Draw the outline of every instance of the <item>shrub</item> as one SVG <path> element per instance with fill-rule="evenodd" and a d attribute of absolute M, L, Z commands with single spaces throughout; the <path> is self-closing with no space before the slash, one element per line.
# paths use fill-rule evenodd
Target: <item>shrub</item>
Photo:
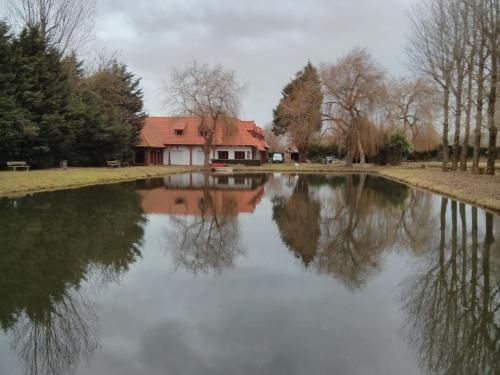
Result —
<path fill-rule="evenodd" d="M 390 137 L 385 143 L 383 148 L 375 159 L 376 164 L 384 164 L 399 165 L 403 160 L 409 153 L 410 146 L 408 141 L 405 135 L 401 133 L 393 133 Z"/>
<path fill-rule="evenodd" d="M 324 160 L 328 156 L 338 156 L 338 147 L 336 144 L 332 143 L 327 144 L 323 143 L 314 143 L 309 146 L 307 152 L 307 159 L 316 162 L 320 162 Z"/>

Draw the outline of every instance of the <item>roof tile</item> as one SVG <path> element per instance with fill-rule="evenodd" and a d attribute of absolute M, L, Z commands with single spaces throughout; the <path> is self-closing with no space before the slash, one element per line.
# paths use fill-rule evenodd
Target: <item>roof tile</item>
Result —
<path fill-rule="evenodd" d="M 163 147 L 167 145 L 204 145 L 204 139 L 199 133 L 199 125 L 200 119 L 195 117 L 147 117 L 143 128 L 141 132 L 140 142 L 139 146 L 148 147 Z M 234 130 L 225 134 L 222 126 L 218 126 L 215 132 L 213 145 L 226 146 L 253 146 L 261 151 L 265 151 L 269 147 L 264 139 L 264 133 L 262 129 L 256 125 L 254 121 L 245 121 L 237 120 L 237 125 Z M 184 129 L 182 135 L 177 135 L 175 130 Z"/>

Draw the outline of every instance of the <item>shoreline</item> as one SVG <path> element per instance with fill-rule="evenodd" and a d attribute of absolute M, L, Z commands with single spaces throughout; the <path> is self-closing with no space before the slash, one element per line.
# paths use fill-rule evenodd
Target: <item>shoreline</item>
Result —
<path fill-rule="evenodd" d="M 340 165 L 304 164 L 297 167 L 293 165 L 277 164 L 266 165 L 258 167 L 234 166 L 234 173 L 334 173 L 338 174 L 353 173 L 368 173 L 388 178 L 415 188 L 431 191 L 470 204 L 495 212 L 500 214 L 500 176 L 480 175 L 474 175 L 469 172 L 443 172 L 440 168 L 432 166 L 420 167 L 423 163 L 409 163 L 401 166 L 361 166 L 345 167 Z M 203 168 L 188 166 L 152 166 L 148 167 L 100 168 L 70 168 L 66 170 L 53 169 L 48 170 L 8 172 L 4 171 L 0 172 L 0 197 L 13 197 L 47 191 L 53 191 L 120 182 L 192 172 L 201 171 Z"/>
<path fill-rule="evenodd" d="M 475 175 L 468 171 L 443 172 L 439 166 L 422 163 L 407 163 L 401 166 L 372 166 L 374 165 L 346 167 L 339 165 L 306 165 L 297 167 L 290 165 L 281 165 L 281 168 L 275 165 L 259 167 L 242 167 L 234 168 L 234 172 L 243 172 L 256 173 L 260 172 L 277 173 L 330 173 L 334 174 L 353 173 L 367 173 L 390 179 L 418 189 L 434 192 L 462 202 L 483 208 L 496 214 L 500 214 L 500 175 Z M 425 164 L 425 168 L 420 167 Z"/>
<path fill-rule="evenodd" d="M 0 171 L 0 198 L 16 197 L 43 192 L 71 189 L 99 185 L 124 182 L 191 172 L 200 169 L 187 166 L 185 167 L 153 166 L 151 167 L 134 167 L 112 168 L 69 168 L 65 170 L 57 169 L 27 171 L 19 171 L 15 172 L 5 171 Z"/>

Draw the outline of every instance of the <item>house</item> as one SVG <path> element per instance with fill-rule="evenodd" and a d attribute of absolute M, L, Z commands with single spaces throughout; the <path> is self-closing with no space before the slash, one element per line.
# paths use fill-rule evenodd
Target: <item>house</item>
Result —
<path fill-rule="evenodd" d="M 204 165 L 204 160 L 203 146 L 205 141 L 199 130 L 200 119 L 195 117 L 147 117 L 140 135 L 140 142 L 136 149 L 134 163 L 140 165 Z M 247 121 L 237 120 L 235 126 L 228 131 L 222 126 L 217 126 L 210 152 L 210 160 L 259 160 L 264 163 L 266 159 L 268 146 L 264 138 L 263 129 L 257 126 L 254 121 Z"/>

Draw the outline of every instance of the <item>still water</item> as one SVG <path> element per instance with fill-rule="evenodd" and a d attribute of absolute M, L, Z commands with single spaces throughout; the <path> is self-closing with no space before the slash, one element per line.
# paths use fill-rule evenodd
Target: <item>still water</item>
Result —
<path fill-rule="evenodd" d="M 377 177 L 364 175 L 214 175 L 188 174 L 157 179 L 0 199 L 0 375 L 40 374 L 115 375 L 149 374 L 338 374 L 342 375 L 451 374 L 500 374 L 500 218 L 474 207 Z"/>

